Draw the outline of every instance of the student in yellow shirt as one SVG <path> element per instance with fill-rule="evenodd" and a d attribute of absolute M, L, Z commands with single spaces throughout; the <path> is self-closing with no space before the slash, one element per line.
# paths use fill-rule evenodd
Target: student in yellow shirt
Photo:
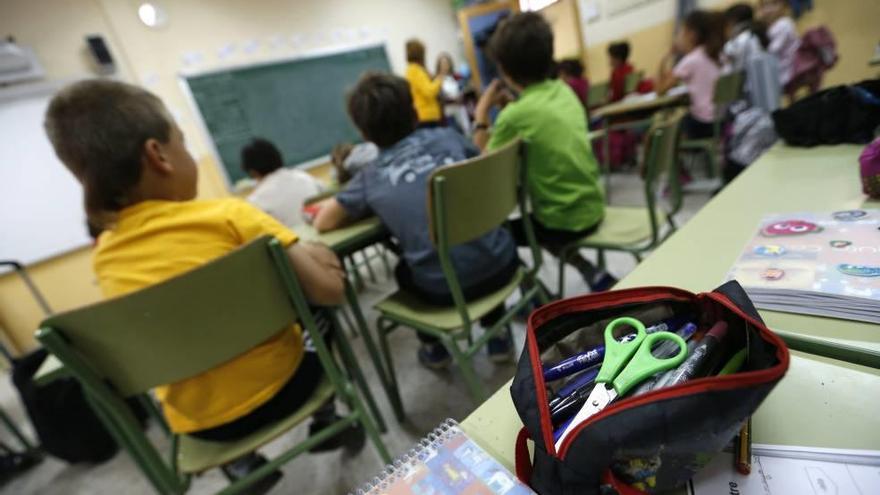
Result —
<path fill-rule="evenodd" d="M 66 87 L 52 99 L 45 117 L 45 129 L 59 158 L 83 186 L 85 206 L 91 222 L 104 228 L 92 259 L 102 293 L 109 298 L 132 292 L 190 271 L 263 235 L 273 235 L 282 242 L 309 301 L 317 305 L 335 305 L 343 302 L 344 274 L 336 256 L 323 245 L 300 242 L 292 231 L 255 207 L 239 199 L 196 200 L 197 166 L 184 145 L 184 136 L 158 97 L 136 86 L 108 80 L 87 80 Z M 155 388 L 171 430 L 211 440 L 233 440 L 285 417 L 302 405 L 321 380 L 323 372 L 316 355 L 308 350 L 299 325 L 279 328 L 277 336 L 217 367 L 175 383 Z M 266 461 L 254 453 L 226 466 L 227 474 L 240 478 Z M 320 429 L 335 418 L 332 401 L 313 419 L 312 429 Z M 363 433 L 354 429 L 346 440 L 362 444 Z M 266 479 L 270 487 L 281 475 Z"/>
<path fill-rule="evenodd" d="M 412 39 L 406 42 L 406 57 L 408 63 L 405 74 L 405 78 L 409 84 L 420 127 L 436 127 L 442 124 L 443 117 L 442 108 L 439 97 L 444 79 L 448 71 L 445 67 L 441 67 L 439 73 L 432 79 L 428 73 L 425 64 L 425 46 L 420 40 Z"/>

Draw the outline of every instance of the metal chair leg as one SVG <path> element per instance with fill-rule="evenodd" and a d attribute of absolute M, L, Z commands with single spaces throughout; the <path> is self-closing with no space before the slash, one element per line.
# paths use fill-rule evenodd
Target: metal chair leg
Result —
<path fill-rule="evenodd" d="M 34 450 L 34 446 L 30 442 L 2 409 L 0 409 L 0 418 L 7 428 L 17 439 L 22 445 L 26 451 Z"/>
<path fill-rule="evenodd" d="M 345 369 L 351 376 L 363 395 L 369 409 L 381 432 L 387 432 L 387 427 L 383 417 L 376 403 L 373 395 L 367 383 L 357 360 L 345 336 L 340 334 L 335 340 L 339 352 Z M 339 322 L 335 315 L 335 311 L 329 311 L 328 313 L 334 326 L 339 329 Z"/>
<path fill-rule="evenodd" d="M 469 392 L 475 404 L 479 404 L 486 399 L 487 395 L 484 387 L 479 379 L 473 366 L 472 358 L 464 354 L 451 336 L 443 336 L 441 341 L 449 351 L 461 372 Z"/>
<path fill-rule="evenodd" d="M 393 274 L 393 271 L 391 267 L 390 263 L 388 259 L 388 251 L 383 244 L 377 244 L 376 247 L 379 253 L 380 253 L 380 257 L 382 261 L 386 271 L 386 276 L 390 278 Z"/>
<path fill-rule="evenodd" d="M 400 423 L 405 419 L 405 412 L 400 395 L 399 388 L 390 351 L 387 340 L 387 333 L 397 325 L 393 322 L 389 322 L 389 327 L 385 325 L 386 320 L 381 316 L 377 321 L 377 328 L 379 335 L 380 344 L 385 361 L 385 365 L 388 370 L 388 376 L 387 383 L 384 384 L 388 398 L 396 417 Z"/>
<path fill-rule="evenodd" d="M 565 266 L 568 255 L 568 249 L 564 249 L 559 252 L 558 259 L 558 288 L 557 297 L 561 299 L 564 297 L 565 277 Z"/>
<path fill-rule="evenodd" d="M 369 277 L 372 283 L 376 284 L 377 280 L 374 270 L 371 265 L 371 258 L 368 254 L 366 250 L 361 251 L 362 263 L 366 266 Z"/>
<path fill-rule="evenodd" d="M 338 309 L 344 323 L 343 329 L 347 334 L 353 338 L 356 338 L 360 336 L 360 331 L 359 333 L 358 328 L 353 321 L 346 308 L 341 305 Z"/>
<path fill-rule="evenodd" d="M 350 282 L 346 278 L 345 283 L 346 296 L 355 319 L 358 325 L 363 340 L 386 395 L 399 419 L 402 419 L 402 408 L 398 409 L 395 405 L 399 403 L 399 394 L 396 390 L 396 381 L 392 385 L 392 381 L 395 380 L 393 369 L 390 361 L 384 364 L 363 314 L 357 301 L 357 297 Z M 377 329 L 380 339 L 380 343 L 384 344 L 385 335 L 381 326 Z"/>

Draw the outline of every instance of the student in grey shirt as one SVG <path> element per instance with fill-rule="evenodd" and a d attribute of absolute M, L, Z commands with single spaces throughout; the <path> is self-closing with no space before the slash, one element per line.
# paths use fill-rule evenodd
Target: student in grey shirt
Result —
<path fill-rule="evenodd" d="M 460 134 L 446 127 L 416 129 L 417 122 L 407 82 L 401 78 L 385 74 L 368 74 L 362 78 L 351 94 L 348 105 L 349 113 L 365 139 L 375 143 L 380 150 L 377 158 L 361 170 L 336 197 L 323 204 L 314 222 L 319 231 L 333 230 L 349 221 L 374 214 L 379 217 L 399 243 L 401 259 L 395 271 L 399 286 L 430 304 L 450 306 L 453 302 L 437 253 L 430 240 L 427 206 L 427 181 L 433 169 L 479 155 L 478 150 Z M 451 257 L 466 299 L 476 299 L 494 292 L 508 283 L 519 266 L 515 244 L 508 230 L 499 228 L 481 237 L 452 249 Z M 423 344 L 418 357 L 423 365 L 433 368 L 445 366 L 450 360 L 445 348 L 431 337 L 418 333 Z M 494 360 L 510 359 L 510 336 L 490 340 L 489 353 Z M 491 325 L 504 314 L 503 305 L 482 319 L 483 325 Z"/>

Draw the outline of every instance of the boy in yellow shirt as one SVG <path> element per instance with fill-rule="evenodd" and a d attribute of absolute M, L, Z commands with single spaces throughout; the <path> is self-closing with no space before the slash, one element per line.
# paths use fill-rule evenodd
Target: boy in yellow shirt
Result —
<path fill-rule="evenodd" d="M 197 166 L 184 145 L 183 135 L 158 97 L 136 86 L 108 80 L 87 80 L 67 86 L 53 98 L 46 113 L 45 128 L 59 158 L 83 186 L 85 206 L 90 221 L 106 229 L 98 240 L 93 263 L 103 295 L 115 297 L 153 285 L 196 268 L 263 235 L 273 235 L 282 242 L 309 301 L 318 305 L 335 305 L 343 302 L 343 272 L 336 256 L 323 245 L 301 242 L 288 228 L 250 204 L 238 199 L 196 200 Z M 304 404 L 321 380 L 323 371 L 315 353 L 305 351 L 301 328 L 292 324 L 264 343 L 215 368 L 154 390 L 172 431 L 218 441 L 237 439 L 288 415 Z M 227 473 L 238 478 L 266 461 L 253 454 L 227 466 Z M 311 426 L 318 429 L 335 417 L 331 400 Z"/>

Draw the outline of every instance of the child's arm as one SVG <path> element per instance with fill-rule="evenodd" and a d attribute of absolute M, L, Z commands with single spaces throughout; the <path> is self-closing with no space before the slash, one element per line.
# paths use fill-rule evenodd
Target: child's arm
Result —
<path fill-rule="evenodd" d="M 351 219 L 347 212 L 335 198 L 329 198 L 323 201 L 312 225 L 319 232 L 324 232 L 336 229 L 341 227 L 348 223 Z"/>
<path fill-rule="evenodd" d="M 425 70 L 419 70 L 414 74 L 413 87 L 414 91 L 423 95 L 429 98 L 435 98 L 439 96 L 442 86 L 444 76 L 440 74 L 432 81 Z"/>
<path fill-rule="evenodd" d="M 287 252 L 294 271 L 301 284 L 307 300 L 311 303 L 323 306 L 333 306 L 342 304 L 344 300 L 344 281 L 345 273 L 337 256 L 325 246 L 321 244 L 306 242 L 297 242 L 288 247 Z"/>
<path fill-rule="evenodd" d="M 501 82 L 496 79 L 491 82 L 480 97 L 475 108 L 474 117 L 475 117 L 474 124 L 473 142 L 481 151 L 485 150 L 491 136 L 488 128 L 490 119 L 489 113 L 499 97 L 499 93 L 501 89 Z"/>
<path fill-rule="evenodd" d="M 662 59 L 658 71 L 656 87 L 656 91 L 659 95 L 663 95 L 672 88 L 678 85 L 681 81 L 674 73 L 674 52 L 670 52 Z"/>

